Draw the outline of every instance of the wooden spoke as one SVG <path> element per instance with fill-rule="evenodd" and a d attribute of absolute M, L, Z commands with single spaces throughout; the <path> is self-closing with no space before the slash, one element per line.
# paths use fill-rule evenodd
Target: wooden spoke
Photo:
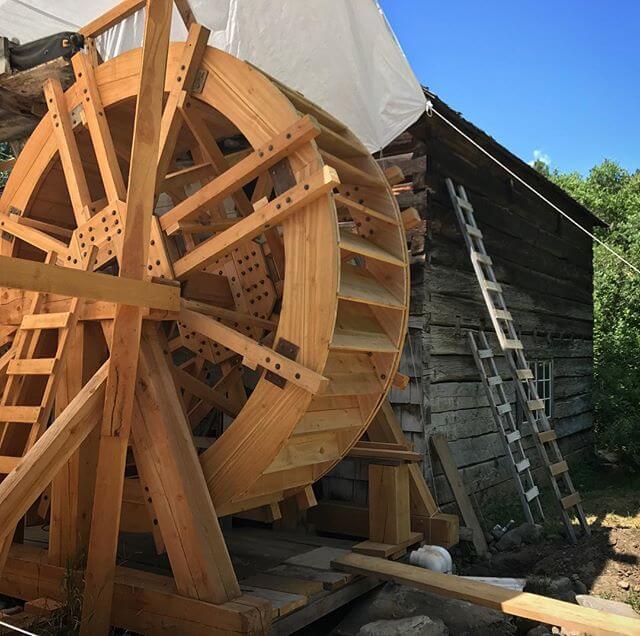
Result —
<path fill-rule="evenodd" d="M 182 119 L 179 112 L 179 105 L 184 94 L 189 92 L 192 88 L 210 32 L 201 25 L 194 23 L 190 27 L 182 58 L 174 76 L 169 78 L 169 94 L 163 111 L 160 135 L 160 146 L 156 182 L 156 192 L 161 191 L 171 162 L 182 123 Z"/>
<path fill-rule="evenodd" d="M 96 477 L 96 489 L 93 510 L 84 595 L 82 634 L 107 634 L 109 630 L 114 579 L 116 554 L 127 448 L 133 411 L 142 321 L 140 308 L 130 305 L 118 305 L 113 323 L 109 369 L 106 387 Z M 143 279 L 149 250 L 156 178 L 155 171 L 148 168 L 156 165 L 159 151 L 162 106 L 172 8 L 171 0 L 148 0 L 146 16 L 139 89 L 135 118 L 123 243 L 120 264 L 120 278 Z M 113 525 L 102 523 L 105 519 L 114 519 Z"/>
<path fill-rule="evenodd" d="M 40 250 L 46 252 L 54 252 L 58 254 L 64 254 L 68 248 L 67 244 L 59 240 L 52 237 L 39 229 L 29 226 L 23 221 L 19 221 L 20 217 L 14 214 L 0 214 L 0 230 L 19 238 Z"/>
<path fill-rule="evenodd" d="M 207 206 L 211 207 L 234 193 L 301 145 L 308 142 L 319 134 L 319 130 L 310 118 L 306 117 L 296 122 L 292 127 L 277 136 L 198 191 L 160 218 L 162 228 L 170 234 L 177 231 L 179 222 L 189 218 Z"/>
<path fill-rule="evenodd" d="M 79 226 L 90 218 L 89 208 L 91 199 L 72 125 L 71 119 L 61 84 L 58 80 L 50 79 L 45 83 L 44 92 L 59 153 L 76 221 Z"/>
<path fill-rule="evenodd" d="M 9 257 L 0 256 L 0 285 L 12 288 L 49 293 L 122 303 L 138 307 L 153 308 L 174 311 L 179 310 L 179 290 L 172 286 L 131 279 L 119 281 L 113 276 L 99 273 L 87 272 L 54 265 Z"/>
<path fill-rule="evenodd" d="M 190 107 L 190 101 L 186 100 L 181 106 L 181 111 L 184 119 L 199 145 L 199 149 L 203 157 L 216 172 L 216 174 L 221 174 L 230 168 L 231 164 L 228 158 L 224 156 L 202 116 L 197 109 Z M 233 193 L 233 197 L 239 212 L 241 216 L 246 216 L 253 211 L 253 206 L 241 188 Z"/>
<path fill-rule="evenodd" d="M 210 318 L 184 308 L 181 313 L 181 321 L 184 326 L 204 335 L 243 356 L 244 363 L 251 368 L 259 366 L 276 374 L 314 394 L 319 392 L 327 385 L 327 379 L 292 360 L 262 345 L 232 329 Z"/>
<path fill-rule="evenodd" d="M 290 215 L 307 206 L 319 197 L 330 191 L 339 181 L 335 172 L 326 165 L 322 170 L 295 186 L 279 197 L 261 207 L 252 214 L 218 235 L 214 236 L 198 246 L 174 264 L 174 272 L 179 279 L 185 277 L 196 269 L 200 269 L 221 256 L 228 253 L 241 243 L 250 240 L 271 227 L 280 223 Z"/>
<path fill-rule="evenodd" d="M 82 94 L 82 104 L 93 146 L 108 202 L 113 203 L 126 200 L 126 193 L 124 181 L 113 142 L 101 96 L 96 83 L 93 66 L 88 54 L 80 52 L 72 58 L 73 67 L 77 80 L 77 85 Z"/>

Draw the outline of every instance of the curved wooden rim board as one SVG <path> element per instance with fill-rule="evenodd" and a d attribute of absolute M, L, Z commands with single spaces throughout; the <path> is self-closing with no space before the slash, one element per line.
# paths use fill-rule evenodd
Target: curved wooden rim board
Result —
<path fill-rule="evenodd" d="M 208 73 L 202 92 L 190 98 L 216 111 L 235 125 L 254 149 L 262 146 L 297 122 L 306 107 L 325 124 L 316 142 L 306 143 L 289 155 L 290 167 L 298 183 L 328 164 L 336 169 L 342 183 L 335 194 L 324 195 L 282 222 L 286 270 L 275 343 L 281 338 L 300 347 L 295 361 L 331 379 L 326 393 L 315 396 L 289 381 L 282 389 L 262 377 L 233 423 L 200 458 L 214 506 L 219 515 L 284 498 L 316 481 L 336 464 L 360 438 L 388 390 L 398 364 L 408 318 L 408 259 L 400 214 L 395 199 L 378 165 L 348 130 L 330 130 L 333 118 L 277 85 L 254 68 L 221 51 L 207 47 L 200 67 Z M 50 117 L 43 118 L 17 160 L 0 202 L 0 212 L 7 214 L 14 207 L 27 217 L 38 212 L 38 193 L 58 154 Z M 95 68 L 95 78 L 106 111 L 136 96 L 142 50 L 133 50 Z M 170 45 L 166 87 L 177 72 L 184 48 L 183 42 Z M 72 112 L 84 99 L 75 84 L 65 93 L 66 108 Z M 17 251 L 8 240 L 2 240 L 2 255 L 16 255 Z"/>

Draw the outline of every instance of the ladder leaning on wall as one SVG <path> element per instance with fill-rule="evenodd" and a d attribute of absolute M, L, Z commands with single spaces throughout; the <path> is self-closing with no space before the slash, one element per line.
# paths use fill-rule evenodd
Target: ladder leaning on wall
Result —
<path fill-rule="evenodd" d="M 523 406 L 524 415 L 533 432 L 532 436 L 542 460 L 547 469 L 553 493 L 570 540 L 575 543 L 577 537 L 568 512 L 574 510 L 584 533 L 591 534 L 581 503 L 580 495 L 573 486 L 567 463 L 562 456 L 557 440 L 557 436 L 546 415 L 543 401 L 539 399 L 536 383 L 524 353 L 523 346 L 515 328 L 512 316 L 507 308 L 501 286 L 497 281 L 493 267 L 493 263 L 485 248 L 483 235 L 476 222 L 473 208 L 463 186 L 454 186 L 452 179 L 446 179 L 447 186 L 456 215 L 487 310 L 519 399 Z"/>
<path fill-rule="evenodd" d="M 505 451 L 505 455 L 515 484 L 520 497 L 525 518 L 531 523 L 536 522 L 531 507 L 534 502 L 538 520 L 544 520 L 544 514 L 540 500 L 540 492 L 534 481 L 529 460 L 526 455 L 522 443 L 522 434 L 510 403 L 507 397 L 502 378 L 499 373 L 495 357 L 485 332 L 481 330 L 477 335 L 469 330 L 468 334 L 471 350 L 487 396 L 493 417 Z"/>

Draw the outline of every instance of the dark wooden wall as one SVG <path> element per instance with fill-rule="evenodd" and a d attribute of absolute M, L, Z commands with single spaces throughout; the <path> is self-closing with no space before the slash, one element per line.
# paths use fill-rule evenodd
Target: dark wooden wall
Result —
<path fill-rule="evenodd" d="M 592 451 L 592 240 L 531 193 L 435 116 L 425 117 L 386 149 L 381 164 L 401 164 L 408 181 L 396 189 L 400 207 L 417 207 L 426 222 L 425 236 L 412 239 L 412 303 L 409 335 L 401 370 L 412 378 L 406 391 L 392 391 L 390 398 L 405 431 L 417 450 L 425 454 L 424 471 L 440 504 L 446 509 L 454 499 L 427 443 L 430 434 L 441 433 L 447 437 L 465 483 L 475 503 L 500 502 L 503 495 L 516 496 L 499 439 L 467 343 L 467 330 L 491 326 L 449 200 L 444 180 L 447 176 L 466 187 L 501 284 L 529 359 L 553 359 L 554 403 L 553 420 L 563 452 L 571 459 Z M 508 152 L 484 135 L 478 141 L 579 222 L 590 230 L 594 219 L 551 184 L 516 161 Z M 366 501 L 366 478 L 366 471 L 353 462 L 343 462 L 324 489 L 329 497 L 348 499 L 350 491 L 358 504 Z M 530 440 L 525 440 L 533 467 L 541 464 Z M 456 115 L 440 104 L 440 110 L 453 119 Z M 543 474 L 537 470 L 538 484 L 544 488 Z M 469 126 L 467 132 L 481 135 L 480 131 Z M 513 400 L 514 388 L 507 385 Z"/>

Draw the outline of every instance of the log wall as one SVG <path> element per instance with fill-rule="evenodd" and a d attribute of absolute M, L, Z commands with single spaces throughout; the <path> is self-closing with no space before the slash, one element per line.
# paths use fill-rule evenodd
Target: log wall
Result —
<path fill-rule="evenodd" d="M 592 451 L 593 413 L 591 399 L 593 367 L 592 240 L 522 186 L 435 116 L 425 117 L 383 151 L 382 165 L 401 165 L 407 181 L 395 188 L 400 208 L 416 207 L 427 225 L 409 240 L 412 253 L 412 297 L 409 333 L 400 370 L 412 379 L 405 391 L 392 390 L 390 398 L 404 431 L 416 450 L 425 454 L 424 472 L 444 510 L 451 508 L 453 496 L 427 442 L 431 434 L 442 433 L 447 437 L 468 491 L 476 504 L 490 505 L 506 495 L 516 497 L 501 445 L 467 342 L 467 329 L 491 328 L 445 186 L 446 176 L 465 186 L 472 202 L 508 306 L 514 316 L 528 359 L 553 360 L 553 423 L 559 435 L 561 448 L 570 460 Z M 441 103 L 436 107 L 476 140 L 589 230 L 596 220 L 571 199 Z M 347 459 L 324 482 L 325 497 L 366 503 L 366 467 Z M 533 466 L 539 468 L 540 461 L 530 438 L 524 439 Z M 544 488 L 543 473 L 536 471 L 537 483 Z M 508 392 L 516 404 L 514 387 L 507 383 Z"/>

